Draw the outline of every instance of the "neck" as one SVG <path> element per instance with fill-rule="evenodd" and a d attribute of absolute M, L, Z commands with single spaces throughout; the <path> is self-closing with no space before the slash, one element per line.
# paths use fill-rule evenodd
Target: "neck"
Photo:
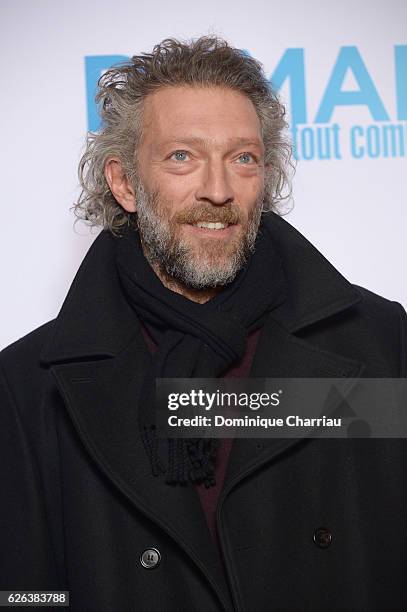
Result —
<path fill-rule="evenodd" d="M 163 285 L 168 289 L 175 292 L 192 301 L 202 304 L 207 302 L 221 291 L 222 287 L 209 288 L 205 289 L 196 289 L 190 288 L 161 270 L 158 264 L 154 263 L 150 263 L 151 266 Z"/>

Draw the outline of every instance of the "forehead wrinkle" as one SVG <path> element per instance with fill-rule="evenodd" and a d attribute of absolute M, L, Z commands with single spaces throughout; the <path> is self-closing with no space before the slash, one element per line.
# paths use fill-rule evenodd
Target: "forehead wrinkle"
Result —
<path fill-rule="evenodd" d="M 171 144 L 182 143 L 202 146 L 207 150 L 212 144 L 216 145 L 216 141 L 212 138 L 190 137 L 180 137 L 167 140 L 161 145 L 165 146 Z M 256 138 L 238 137 L 232 137 L 225 139 L 225 143 L 238 146 L 241 145 L 253 145 L 262 148 L 263 144 L 262 141 Z M 222 146 L 221 142 L 218 146 Z"/>

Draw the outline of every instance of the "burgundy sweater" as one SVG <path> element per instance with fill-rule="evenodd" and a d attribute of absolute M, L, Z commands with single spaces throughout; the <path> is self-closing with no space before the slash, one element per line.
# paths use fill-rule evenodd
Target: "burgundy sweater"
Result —
<path fill-rule="evenodd" d="M 216 485 L 208 488 L 203 484 L 195 485 L 200 497 L 203 510 L 205 514 L 209 530 L 215 547 L 220 559 L 221 559 L 220 548 L 216 526 L 216 514 L 217 504 L 223 485 L 227 469 L 229 456 L 233 442 L 233 438 L 221 438 L 217 454 L 215 472 Z M 248 377 L 249 375 L 257 344 L 261 329 L 259 329 L 249 334 L 246 347 L 246 351 L 240 362 L 225 372 L 222 378 L 227 378 Z M 141 323 L 141 329 L 147 345 L 151 353 L 155 352 L 157 346 L 145 327 Z"/>

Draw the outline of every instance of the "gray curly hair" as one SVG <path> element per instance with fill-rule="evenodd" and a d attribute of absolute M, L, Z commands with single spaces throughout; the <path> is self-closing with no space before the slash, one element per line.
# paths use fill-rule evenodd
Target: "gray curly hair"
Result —
<path fill-rule="evenodd" d="M 111 68 L 99 78 L 96 99 L 101 117 L 101 128 L 99 132 L 88 134 L 85 152 L 80 161 L 78 171 L 82 191 L 77 203 L 73 206 L 75 216 L 93 226 L 101 226 L 117 234 L 123 225 L 136 225 L 136 213 L 129 213 L 120 206 L 109 189 L 104 173 L 104 168 L 108 157 L 115 156 L 120 159 L 127 177 L 134 183 L 137 179 L 137 148 L 142 128 L 143 102 L 147 95 L 162 87 L 184 85 L 229 87 L 246 95 L 252 102 L 260 119 L 267 168 L 263 196 L 263 210 L 278 210 L 278 203 L 288 198 L 291 193 L 289 168 L 293 168 L 291 146 L 286 134 L 285 110 L 264 74 L 261 63 L 249 56 L 244 51 L 232 47 L 220 37 L 204 36 L 189 42 L 168 38 L 155 45 L 151 53 L 143 53 Z"/>

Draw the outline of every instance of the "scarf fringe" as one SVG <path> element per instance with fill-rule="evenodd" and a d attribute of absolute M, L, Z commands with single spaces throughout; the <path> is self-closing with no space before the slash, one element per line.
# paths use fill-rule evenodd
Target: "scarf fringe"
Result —
<path fill-rule="evenodd" d="M 219 439 L 168 439 L 168 471 L 163 465 L 158 455 L 158 440 L 155 425 L 148 427 L 144 425 L 142 434 L 143 442 L 151 464 L 153 476 L 157 476 L 161 473 L 166 473 L 165 483 L 175 485 L 186 485 L 190 482 L 198 484 L 204 483 L 206 488 L 216 485 L 215 472 L 216 457 L 219 444 Z"/>

